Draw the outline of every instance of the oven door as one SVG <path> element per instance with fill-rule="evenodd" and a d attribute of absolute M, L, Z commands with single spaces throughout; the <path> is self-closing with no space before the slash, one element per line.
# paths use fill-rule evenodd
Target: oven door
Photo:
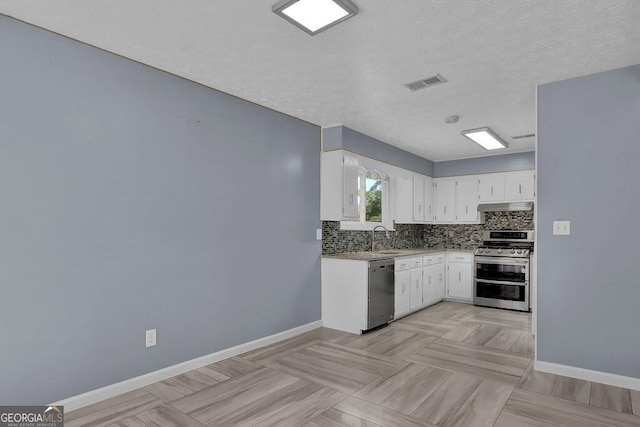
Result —
<path fill-rule="evenodd" d="M 529 281 L 529 258 L 491 257 L 475 256 L 475 278 L 479 280 L 488 281 L 525 283 Z"/>
<path fill-rule="evenodd" d="M 493 281 L 474 279 L 474 304 L 484 306 L 501 308 L 524 311 L 529 311 L 529 282 L 520 283 Z"/>

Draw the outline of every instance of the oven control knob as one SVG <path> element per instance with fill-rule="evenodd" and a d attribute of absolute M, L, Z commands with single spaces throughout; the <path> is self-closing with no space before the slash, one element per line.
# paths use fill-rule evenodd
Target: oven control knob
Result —
<path fill-rule="evenodd" d="M 502 254 L 503 250 L 502 249 L 498 249 L 497 252 L 498 254 Z"/>
<path fill-rule="evenodd" d="M 516 250 L 515 249 L 511 249 L 510 252 L 511 254 L 515 254 L 516 252 Z"/>
<path fill-rule="evenodd" d="M 523 251 L 522 250 L 518 250 L 517 253 L 519 254 L 523 254 Z"/>

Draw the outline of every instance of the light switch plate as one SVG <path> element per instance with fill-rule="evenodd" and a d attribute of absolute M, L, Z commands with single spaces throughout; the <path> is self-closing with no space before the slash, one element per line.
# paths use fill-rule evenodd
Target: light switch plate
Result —
<path fill-rule="evenodd" d="M 322 229 L 317 229 L 316 232 L 316 239 L 318 240 L 322 240 Z"/>
<path fill-rule="evenodd" d="M 553 224 L 553 235 L 570 235 L 570 221 L 554 221 Z"/>

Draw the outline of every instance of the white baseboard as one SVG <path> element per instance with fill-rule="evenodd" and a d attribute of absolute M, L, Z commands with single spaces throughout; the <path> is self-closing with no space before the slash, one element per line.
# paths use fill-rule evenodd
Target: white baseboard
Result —
<path fill-rule="evenodd" d="M 534 370 L 549 373 L 589 381 L 640 391 L 640 378 L 629 377 L 598 371 L 541 361 L 534 361 Z"/>
<path fill-rule="evenodd" d="M 66 413 L 130 391 L 191 371 L 234 356 L 276 343 L 322 326 L 322 321 L 320 320 L 243 344 L 171 366 L 120 382 L 52 403 L 52 405 L 63 405 Z"/>

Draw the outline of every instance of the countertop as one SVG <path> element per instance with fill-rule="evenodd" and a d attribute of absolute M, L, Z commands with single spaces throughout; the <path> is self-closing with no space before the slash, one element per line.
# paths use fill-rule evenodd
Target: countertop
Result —
<path fill-rule="evenodd" d="M 473 252 L 476 247 L 462 248 L 445 248 L 438 247 L 434 248 L 424 248 L 402 249 L 385 249 L 373 252 L 367 251 L 348 252 L 322 255 L 322 258 L 351 260 L 368 261 L 373 261 L 394 258 L 399 258 L 409 256 L 420 256 L 433 253 L 450 252 Z"/>

